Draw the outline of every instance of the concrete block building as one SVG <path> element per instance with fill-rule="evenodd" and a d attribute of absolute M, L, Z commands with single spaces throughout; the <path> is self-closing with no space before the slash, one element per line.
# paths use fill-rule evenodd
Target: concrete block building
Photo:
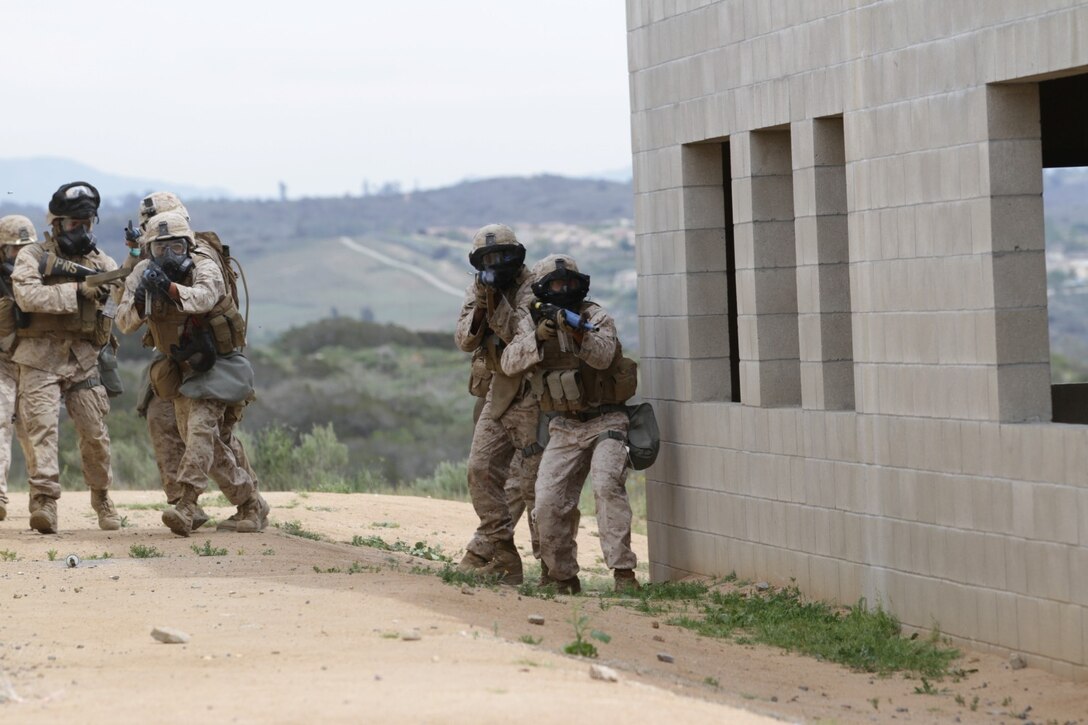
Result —
<path fill-rule="evenodd" d="M 1043 168 L 1088 165 L 1088 2 L 1071 0 L 627 0 L 643 392 L 655 404 L 665 441 L 647 482 L 652 577 L 658 581 L 695 573 L 794 582 L 808 595 L 845 602 L 881 602 L 911 627 L 940 629 L 955 640 L 1001 653 L 1018 650 L 1033 665 L 1088 681 L 1088 427 L 1088 400 L 1078 386 L 1051 386 L 1042 187 Z"/>

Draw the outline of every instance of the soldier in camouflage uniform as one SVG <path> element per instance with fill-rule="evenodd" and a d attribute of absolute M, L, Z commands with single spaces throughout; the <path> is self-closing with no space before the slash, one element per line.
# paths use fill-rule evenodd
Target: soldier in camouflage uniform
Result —
<path fill-rule="evenodd" d="M 127 281 L 118 312 L 118 327 L 130 333 L 146 322 L 155 348 L 164 355 L 152 367 L 151 378 L 157 396 L 173 402 L 178 428 L 185 443 L 175 480 L 182 493 L 175 507 L 164 512 L 161 519 L 176 535 L 189 536 L 197 520 L 199 495 L 206 489 L 208 477 L 214 479 L 227 498 L 239 508 L 229 528 L 241 533 L 259 532 L 266 527 L 269 507 L 259 493 L 257 478 L 236 452 L 243 449 L 232 433 L 237 405 L 252 397 L 252 370 L 239 351 L 245 340 L 244 322 L 227 287 L 224 267 L 215 250 L 199 244 L 185 217 L 175 212 L 166 212 L 151 218 L 140 241 L 147 246 L 148 258 L 137 264 Z"/>
<path fill-rule="evenodd" d="M 533 267 L 533 293 L 539 301 L 554 307 L 539 307 L 531 313 L 528 304 L 519 313 L 518 334 L 502 353 L 502 371 L 508 375 L 528 375 L 532 394 L 539 402 L 543 412 L 551 417 L 548 443 L 541 460 L 536 483 L 535 518 L 539 532 L 542 561 L 547 568 L 546 583 L 554 582 L 560 593 L 580 592 L 575 534 L 579 498 L 587 473 L 593 484 L 601 546 L 607 566 L 613 570 L 616 591 L 639 589 L 634 570 L 638 561 L 630 545 L 632 515 L 625 488 L 627 467 L 626 439 L 628 419 L 624 402 L 636 392 L 636 364 L 623 356 L 612 317 L 598 304 L 584 300 L 589 288 L 589 277 L 579 273 L 574 259 L 563 255 L 550 255 Z M 575 312 L 591 329 L 575 329 L 568 322 L 563 309 Z"/>
<path fill-rule="evenodd" d="M 177 473 L 185 448 L 177 423 L 173 402 L 155 395 L 149 378 L 136 411 L 145 418 L 160 477 L 161 484 L 169 504 L 175 505 L 180 501 L 182 491 L 177 481 Z M 141 234 L 146 231 L 148 221 L 157 214 L 172 211 L 180 214 L 189 220 L 189 213 L 177 195 L 170 192 L 155 192 L 144 197 L 139 204 L 138 215 L 140 221 L 139 230 Z M 137 240 L 125 240 L 129 251 L 121 267 L 134 268 L 144 257 L 144 246 Z M 193 530 L 198 529 L 208 521 L 208 516 L 199 505 L 194 515 Z M 117 301 L 120 302 L 125 288 L 121 287 L 117 289 Z M 165 357 L 162 353 L 156 352 L 152 363 Z"/>
<path fill-rule="evenodd" d="M 8 215 L 0 219 L 0 317 L 0 522 L 7 516 L 7 481 L 11 458 L 11 446 L 14 431 L 22 446 L 24 439 L 16 414 L 18 367 L 12 360 L 11 356 L 15 343 L 15 332 L 17 324 L 17 313 L 11 285 L 11 275 L 15 258 L 22 247 L 37 241 L 36 231 L 31 221 L 27 217 L 19 215 Z"/>
<path fill-rule="evenodd" d="M 532 298 L 530 273 L 524 264 L 525 250 L 510 227 L 498 223 L 482 227 L 474 237 L 470 263 L 479 271 L 473 284 L 468 288 L 456 328 L 455 341 L 463 351 L 472 352 L 482 348 L 486 367 L 493 374 L 484 404 L 474 429 L 468 464 L 469 492 L 481 523 L 459 567 L 460 571 L 474 571 L 497 577 L 504 583 L 517 584 L 523 580 L 522 560 L 513 542 L 513 521 L 504 489 L 508 476 L 517 480 L 523 499 L 531 510 L 536 469 L 540 459 L 536 436 L 539 407 L 529 395 L 521 375 L 507 376 L 498 368 L 502 350 L 513 337 L 516 327 L 516 311 Z M 511 467 L 512 458 L 519 449 L 522 453 L 519 468 Z M 535 524 L 530 517 L 530 532 L 535 543 Z"/>
<path fill-rule="evenodd" d="M 101 198 L 95 188 L 86 182 L 74 182 L 60 187 L 50 201 L 47 219 L 52 231 L 43 243 L 29 244 L 18 253 L 12 277 L 14 297 L 21 310 L 29 315 L 29 325 L 16 329 L 17 345 L 12 359 L 19 367 L 19 393 L 18 414 L 27 436 L 27 463 L 30 493 L 30 527 L 41 533 L 56 533 L 58 523 L 56 502 L 61 494 L 58 448 L 59 408 L 62 400 L 77 430 L 84 480 L 91 492 L 91 502 L 102 530 L 117 530 L 121 521 L 107 492 L 112 482 L 109 434 L 104 420 L 111 406 L 98 374 L 98 353 L 109 342 L 112 322 L 105 312 L 110 289 L 58 275 L 45 275 L 51 255 L 106 272 L 117 268 L 115 261 L 97 249 L 92 231 Z"/>

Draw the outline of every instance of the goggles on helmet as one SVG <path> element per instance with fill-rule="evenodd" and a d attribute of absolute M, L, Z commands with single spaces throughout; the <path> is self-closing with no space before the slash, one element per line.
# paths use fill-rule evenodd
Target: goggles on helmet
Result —
<path fill-rule="evenodd" d="M 519 244 L 504 245 L 475 248 L 469 256 L 469 260 L 473 267 L 478 270 L 504 268 L 518 268 L 523 264 L 525 256 L 525 248 Z"/>
<path fill-rule="evenodd" d="M 168 252 L 179 256 L 185 255 L 188 250 L 188 241 L 182 238 L 174 238 L 170 239 L 157 240 L 149 242 L 149 248 L 150 254 L 154 257 L 161 257 L 168 253 Z"/>

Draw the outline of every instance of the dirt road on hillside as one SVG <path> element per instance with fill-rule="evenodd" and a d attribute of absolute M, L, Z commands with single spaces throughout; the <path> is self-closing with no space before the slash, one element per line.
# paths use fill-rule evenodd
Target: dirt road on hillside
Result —
<path fill-rule="evenodd" d="M 366 494 L 270 494 L 276 527 L 258 535 L 196 533 L 191 539 L 174 538 L 159 522 L 159 510 L 140 508 L 162 500 L 156 492 L 118 492 L 115 496 L 128 525 L 119 532 L 97 531 L 84 493 L 66 493 L 60 502 L 60 535 L 41 536 L 28 529 L 20 493 L 0 528 L 0 722 L 506 722 L 527 717 L 534 722 L 761 722 L 773 717 L 790 721 L 1017 722 L 1088 722 L 1088 689 L 1031 668 L 1013 671 L 998 657 L 966 653 L 962 666 L 977 671 L 958 682 L 935 683 L 936 694 L 915 694 L 921 682 L 900 677 L 877 678 L 771 648 L 705 638 L 595 595 L 539 600 L 506 587 L 492 589 L 446 584 L 436 574 L 441 564 L 397 551 L 350 545 L 353 537 L 378 537 L 394 547 L 457 556 L 476 519 L 469 504 Z M 612 639 L 596 642 L 602 663 L 619 672 L 618 684 L 589 678 L 590 661 L 561 654 L 579 617 Z M 584 580 L 607 586 L 591 521 L 579 537 Z M 187 644 L 161 644 L 149 636 L 153 627 L 175 627 L 191 636 Z M 647 541 L 636 536 L 635 549 L 644 561 Z M 75 569 L 63 562 L 68 553 L 81 557 Z M 226 516 L 230 508 L 207 506 L 210 514 Z M 544 616 L 544 625 L 529 624 L 530 615 Z M 672 655 L 674 663 L 660 662 L 658 653 Z M 160 557 L 134 558 L 138 553 L 162 553 Z M 287 532 L 320 535 L 313 541 Z"/>

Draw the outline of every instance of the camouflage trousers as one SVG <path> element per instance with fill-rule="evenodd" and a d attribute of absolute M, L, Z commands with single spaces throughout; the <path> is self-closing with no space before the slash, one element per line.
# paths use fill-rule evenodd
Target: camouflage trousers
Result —
<path fill-rule="evenodd" d="M 516 529 L 517 525 L 527 508 L 522 493 L 522 481 L 516 476 L 512 477 L 508 475 L 509 470 L 520 470 L 524 464 L 522 450 L 516 450 L 511 460 L 507 471 L 504 475 L 505 481 L 504 492 L 511 519 L 512 530 Z M 478 528 L 472 540 L 466 548 L 486 559 L 493 558 L 493 543 Z M 538 556 L 536 536 L 532 536 L 534 547 L 534 555 Z M 535 531 L 535 525 L 530 521 L 530 529 Z"/>
<path fill-rule="evenodd" d="M 180 500 L 182 491 L 177 482 L 177 474 L 185 449 L 184 441 L 179 431 L 173 401 L 160 398 L 152 393 L 146 409 L 146 420 L 149 436 L 159 472 L 161 484 L 168 502 L 175 503 Z"/>
<path fill-rule="evenodd" d="M 21 428 L 21 423 L 16 415 L 18 370 L 18 365 L 12 362 L 6 353 L 0 353 L 0 504 L 8 503 L 7 490 L 7 482 L 10 466 L 13 435 L 18 438 L 21 445 L 26 438 Z"/>
<path fill-rule="evenodd" d="M 553 418 L 549 427 L 550 440 L 541 460 L 536 485 L 535 519 L 539 532 L 541 557 L 548 568 L 550 577 L 559 581 L 578 575 L 576 536 L 579 498 L 587 475 L 591 478 L 595 500 L 599 536 L 605 563 L 611 569 L 635 569 L 637 558 L 630 546 L 632 514 L 626 491 L 627 453 L 624 441 L 600 436 L 610 430 L 625 435 L 628 428 L 628 419 L 625 413 L 612 412 L 584 422 L 562 417 Z"/>
<path fill-rule="evenodd" d="M 233 434 L 233 428 L 238 419 L 233 411 L 230 416 L 227 412 L 235 407 L 218 401 L 178 397 L 173 402 L 179 431 L 185 443 L 176 476 L 177 486 L 191 486 L 201 493 L 206 490 L 208 478 L 214 480 L 227 499 L 236 506 L 241 505 L 258 489 L 258 479 L 249 464 L 241 443 Z"/>
<path fill-rule="evenodd" d="M 491 403 L 488 397 L 474 428 L 468 463 L 468 486 L 471 499 L 480 522 L 473 538 L 467 546 L 467 550 L 486 559 L 492 558 L 494 542 L 512 540 L 515 522 L 511 510 L 509 489 L 514 488 L 520 492 L 521 510 L 532 510 L 537 469 L 541 459 L 539 453 L 524 454 L 536 441 L 537 422 L 540 407 L 531 399 L 515 401 L 498 421 L 491 417 Z M 535 555 L 538 548 L 535 522 L 530 518 L 530 534 Z"/>
<path fill-rule="evenodd" d="M 84 480 L 88 488 L 95 490 L 107 490 L 112 482 L 110 438 L 105 419 L 110 407 L 105 389 L 100 385 L 89 387 L 80 384 L 97 375 L 97 367 L 67 378 L 21 364 L 19 371 L 18 415 L 26 436 L 25 448 L 30 496 L 44 495 L 55 499 L 60 497 L 58 438 L 59 412 L 62 399 L 76 430 Z"/>

